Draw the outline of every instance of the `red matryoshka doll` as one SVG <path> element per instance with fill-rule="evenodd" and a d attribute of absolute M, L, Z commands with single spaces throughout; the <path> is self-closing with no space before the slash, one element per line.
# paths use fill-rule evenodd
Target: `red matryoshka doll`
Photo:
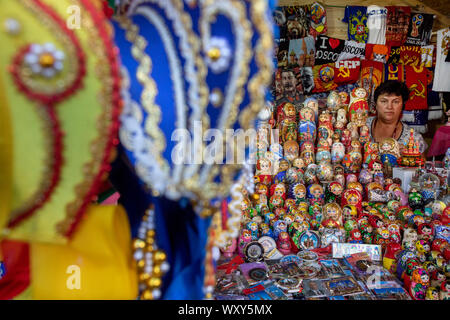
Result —
<path fill-rule="evenodd" d="M 381 245 L 382 245 L 383 250 L 385 248 L 386 244 L 390 243 L 390 233 L 388 229 L 385 227 L 383 226 L 376 229 L 375 239 L 375 243 Z"/>
<path fill-rule="evenodd" d="M 277 195 L 272 195 L 269 200 L 269 207 L 272 211 L 276 209 L 274 208 L 283 207 L 284 205 L 284 200 L 281 196 Z"/>
<path fill-rule="evenodd" d="M 367 100 L 368 95 L 366 89 L 359 87 L 352 90 L 350 97 L 350 101 L 348 109 L 349 113 L 349 118 L 351 122 L 355 122 L 358 127 L 359 127 L 365 124 L 369 114 L 369 106 Z"/>
<path fill-rule="evenodd" d="M 321 223 L 322 226 L 326 228 L 341 229 L 343 229 L 343 225 L 342 212 L 341 208 L 337 203 L 333 202 L 334 203 L 329 203 L 324 206 L 323 209 L 323 219 Z"/>
<path fill-rule="evenodd" d="M 258 177 L 258 181 L 263 184 L 267 186 L 269 186 L 272 182 L 272 163 L 269 159 L 265 158 L 261 158 L 257 160 L 256 167 L 256 176 Z"/>
<path fill-rule="evenodd" d="M 364 153 L 363 162 L 367 164 L 369 164 L 372 160 L 375 161 L 380 161 L 379 156 L 379 148 L 378 143 L 374 142 L 369 142 L 364 145 Z"/>
<path fill-rule="evenodd" d="M 331 132 L 332 130 L 333 132 L 332 118 L 332 114 L 327 111 L 323 111 L 320 115 L 318 121 L 319 128 L 321 126 L 325 126 L 329 128 Z"/>
<path fill-rule="evenodd" d="M 286 209 L 283 207 L 277 207 L 273 209 L 273 211 L 277 220 L 284 220 L 286 213 Z"/>
<path fill-rule="evenodd" d="M 447 206 L 442 213 L 440 220 L 444 225 L 449 225 L 450 223 L 450 206 Z"/>
<path fill-rule="evenodd" d="M 339 101 L 338 106 L 343 109 L 346 110 L 348 109 L 348 105 L 350 102 L 350 97 L 348 93 L 344 91 L 342 91 L 338 93 L 339 97 Z"/>
<path fill-rule="evenodd" d="M 362 184 L 357 181 L 352 181 L 347 184 L 347 189 L 354 189 L 358 190 L 361 194 L 362 196 L 363 192 L 363 188 Z"/>
<path fill-rule="evenodd" d="M 418 238 L 419 240 L 432 241 L 434 236 L 434 228 L 432 224 L 430 223 L 423 223 L 418 226 Z"/>
<path fill-rule="evenodd" d="M 363 242 L 363 240 L 361 232 L 359 229 L 354 229 L 349 232 L 349 236 L 347 240 L 348 243 L 358 243 L 362 244 Z"/>
<path fill-rule="evenodd" d="M 278 105 L 277 110 L 277 119 L 276 117 L 278 128 L 281 129 L 280 127 L 285 119 L 287 119 L 295 122 L 297 119 L 296 114 L 296 110 L 295 106 L 291 103 L 287 102 L 285 102 Z"/>
<path fill-rule="evenodd" d="M 243 229 L 240 236 L 238 246 L 238 252 L 241 257 L 245 257 L 244 251 L 243 251 L 245 247 L 248 243 L 252 241 L 252 238 L 251 231 L 246 229 Z"/>
<path fill-rule="evenodd" d="M 308 187 L 308 197 L 310 204 L 311 205 L 315 203 L 318 204 L 323 205 L 324 201 L 324 192 L 323 187 L 319 184 L 313 184 Z"/>
<path fill-rule="evenodd" d="M 292 253 L 292 246 L 289 235 L 287 232 L 280 232 L 278 236 L 277 245 L 278 250 L 283 254 L 286 255 L 288 255 Z"/>
<path fill-rule="evenodd" d="M 271 185 L 269 195 L 270 193 L 270 196 L 276 195 L 282 197 L 283 200 L 287 199 L 286 198 L 286 187 L 284 183 L 279 183 Z"/>
<path fill-rule="evenodd" d="M 424 300 L 427 288 L 430 286 L 430 277 L 428 273 L 424 268 L 419 267 L 415 269 L 414 269 L 412 273 L 410 288 L 409 292 L 412 297 L 416 300 Z"/>
<path fill-rule="evenodd" d="M 314 147 L 314 143 L 310 141 L 306 141 L 302 143 L 301 148 L 301 152 L 300 157 L 303 158 L 304 161 L 306 166 L 315 162 L 315 156 Z"/>
<path fill-rule="evenodd" d="M 342 130 L 341 141 L 344 145 L 347 148 L 345 149 L 349 148 L 352 140 L 351 135 L 351 131 L 349 129 L 345 128 L 346 129 Z"/>
<path fill-rule="evenodd" d="M 336 181 L 332 181 L 327 187 L 325 194 L 325 201 L 328 203 L 339 201 L 341 198 L 343 190 L 343 186 L 338 182 Z"/>
<path fill-rule="evenodd" d="M 393 273 L 396 269 L 396 266 L 397 256 L 402 250 L 402 248 L 400 244 L 391 242 L 392 243 L 388 243 L 385 247 L 385 251 L 383 257 L 383 267 Z"/>
<path fill-rule="evenodd" d="M 299 147 L 298 143 L 294 140 L 289 140 L 284 143 L 284 155 L 287 160 L 292 161 L 295 159 L 299 156 Z"/>
<path fill-rule="evenodd" d="M 440 300 L 450 300 L 450 281 L 448 278 L 446 281 L 441 284 L 440 291 Z"/>
<path fill-rule="evenodd" d="M 362 211 L 362 196 L 360 192 L 358 190 L 354 189 L 346 189 L 343 193 L 342 195 L 341 204 L 342 207 L 346 205 L 352 205 L 356 207 L 358 214 L 359 215 Z"/>

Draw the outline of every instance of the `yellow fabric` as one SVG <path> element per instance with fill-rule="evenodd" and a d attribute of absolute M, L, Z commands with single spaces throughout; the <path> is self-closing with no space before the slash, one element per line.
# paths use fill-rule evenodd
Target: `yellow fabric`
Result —
<path fill-rule="evenodd" d="M 38 243 L 31 243 L 30 247 L 31 281 L 31 298 L 36 299 L 135 299 L 138 293 L 137 282 L 137 275 L 133 258 L 129 223 L 124 209 L 120 206 L 113 206 L 91 205 L 88 210 L 84 220 L 80 225 L 73 239 L 66 245 Z M 75 274 L 71 267 L 79 270 L 80 289 L 69 289 L 70 285 L 77 282 L 71 282 Z"/>
<path fill-rule="evenodd" d="M 11 205 L 11 197 L 12 191 L 11 187 L 12 177 L 12 135 L 10 123 L 10 115 L 8 103 L 5 96 L 2 76 L 0 75 L 0 231 L 8 222 Z M 0 262 L 2 259 L 2 254 L 0 249 Z M 0 242 L 1 240 L 1 233 L 0 235 Z"/>
<path fill-rule="evenodd" d="M 91 34 L 92 29 L 84 26 L 73 30 L 80 41 L 86 60 L 86 75 L 83 80 L 83 86 L 71 97 L 58 104 L 56 108 L 64 134 L 63 143 L 63 166 L 60 180 L 49 201 L 30 218 L 25 220 L 12 230 L 5 230 L 4 234 L 10 239 L 64 244 L 68 240 L 56 232 L 56 225 L 66 218 L 66 209 L 68 204 L 81 199 L 76 192 L 77 187 L 84 179 L 84 166 L 94 159 L 100 159 L 102 150 L 92 150 L 92 143 L 106 134 L 97 129 L 102 111 L 101 100 L 103 98 L 102 87 L 108 81 L 97 74 L 98 64 L 105 61 L 94 52 L 94 48 L 101 48 L 103 45 L 96 33 Z M 47 133 L 44 122 L 37 111 L 39 107 L 35 101 L 31 101 L 17 89 L 10 74 L 6 72 L 4 76 L 5 93 L 11 108 L 12 139 L 14 143 L 14 152 L 12 209 L 18 208 L 38 190 L 42 179 L 45 175 L 45 162 L 49 152 Z M 18 1 L 0 0 L 0 22 L 11 18 L 15 19 L 21 24 L 21 32 L 17 35 L 10 35 L 2 29 L 0 33 L 0 42 L 2 46 L 0 53 L 0 70 L 7 70 L 20 49 L 26 45 L 52 43 L 68 57 L 64 44 L 53 29 L 47 27 L 43 22 L 47 16 L 43 13 L 35 15 Z M 67 8 L 77 2 L 70 0 L 42 0 L 42 2 L 51 6 L 64 21 L 69 17 Z M 81 17 L 84 22 L 92 20 L 90 14 L 81 8 Z M 66 59 L 64 63 L 71 63 L 70 59 Z"/>

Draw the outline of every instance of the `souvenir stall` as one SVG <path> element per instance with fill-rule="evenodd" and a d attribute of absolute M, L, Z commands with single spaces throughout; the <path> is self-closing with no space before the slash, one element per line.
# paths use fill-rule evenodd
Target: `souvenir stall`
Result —
<path fill-rule="evenodd" d="M 443 120 L 446 110 L 444 94 L 450 91 L 449 72 L 450 18 L 418 1 L 397 1 L 388 5 L 381 1 L 359 1 L 353 5 L 343 1 L 306 2 L 281 0 L 273 12 L 274 22 L 278 27 L 275 39 L 275 70 L 272 87 L 273 102 L 259 116 L 257 140 L 254 155 L 254 189 L 244 188 L 239 236 L 221 248 L 222 255 L 217 266 L 215 299 L 266 300 L 290 299 L 301 300 L 445 300 L 449 299 L 450 279 L 449 214 L 450 210 L 449 175 L 448 127 Z M 374 93 L 379 84 L 387 80 L 398 80 L 406 83 L 410 93 L 403 112 L 403 122 L 409 125 L 399 139 L 387 138 L 378 143 L 371 139 L 370 117 L 376 116 Z M 436 162 L 432 156 L 439 156 L 444 162 Z"/>
<path fill-rule="evenodd" d="M 0 70 L 0 299 L 214 299 L 218 300 L 391 299 L 448 299 L 450 287 L 450 202 L 448 188 L 450 152 L 443 149 L 448 131 L 443 122 L 450 90 L 448 53 L 450 20 L 440 10 L 416 1 L 399 1 L 386 7 L 381 1 L 359 1 L 356 7 L 338 0 L 323 3 L 302 1 L 242 0 L 0 0 Z M 368 118 L 375 115 L 374 90 L 385 79 L 403 80 L 411 91 L 402 117 L 411 130 L 403 131 L 401 142 L 391 138 L 376 144 L 371 139 Z M 249 133 L 240 146 L 228 131 Z"/>

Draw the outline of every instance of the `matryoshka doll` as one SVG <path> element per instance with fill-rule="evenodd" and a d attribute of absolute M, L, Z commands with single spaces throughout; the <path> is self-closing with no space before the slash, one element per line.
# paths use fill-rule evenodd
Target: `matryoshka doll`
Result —
<path fill-rule="evenodd" d="M 346 205 L 352 205 L 356 207 L 358 214 L 359 215 L 362 211 L 362 196 L 360 192 L 358 190 L 354 189 L 346 189 L 343 193 L 342 195 L 341 204 L 342 207 Z"/>
<path fill-rule="evenodd" d="M 363 162 L 367 164 L 368 164 L 372 161 L 379 161 L 379 148 L 378 143 L 369 141 L 369 142 L 364 145 L 364 151 Z"/>
<path fill-rule="evenodd" d="M 308 197 L 310 205 L 314 204 L 315 203 L 322 205 L 324 204 L 324 192 L 323 187 L 319 184 L 311 184 L 307 189 L 308 193 Z"/>
<path fill-rule="evenodd" d="M 266 158 L 261 158 L 257 160 L 256 167 L 256 176 L 258 177 L 258 181 L 263 184 L 267 186 L 269 186 L 272 182 L 272 164 L 270 160 Z"/>
<path fill-rule="evenodd" d="M 244 251 L 243 251 L 245 247 L 248 243 L 252 241 L 251 231 L 247 229 L 243 229 L 240 236 L 238 246 L 238 252 L 241 257 L 245 257 Z"/>
<path fill-rule="evenodd" d="M 297 205 L 302 202 L 306 202 L 306 188 L 303 184 L 299 183 L 293 185 L 291 189 L 292 189 L 292 193 L 295 199 Z"/>
<path fill-rule="evenodd" d="M 412 271 L 412 274 L 410 288 L 409 292 L 413 299 L 418 300 L 424 300 L 427 288 L 430 286 L 430 277 L 428 273 L 424 268 L 418 267 Z"/>
<path fill-rule="evenodd" d="M 314 117 L 313 121 L 315 122 L 318 115 L 319 108 L 319 104 L 317 99 L 310 97 L 306 99 L 305 100 L 303 103 L 305 109 L 306 107 L 312 109 L 314 112 L 315 117 Z"/>
<path fill-rule="evenodd" d="M 327 162 L 331 162 L 331 157 L 329 140 L 328 142 L 327 140 L 320 138 L 317 144 L 317 150 L 315 159 L 317 164 L 318 164 L 325 161 Z"/>
<path fill-rule="evenodd" d="M 349 148 L 352 140 L 351 135 L 351 131 L 349 129 L 345 128 L 346 129 L 342 130 L 341 141 L 344 145 L 346 149 Z"/>
<path fill-rule="evenodd" d="M 398 243 L 391 243 L 393 242 L 386 244 L 385 251 L 383 257 L 383 267 L 388 270 L 392 272 L 392 273 L 395 272 L 397 257 L 398 253 L 402 250 L 401 245 Z"/>
<path fill-rule="evenodd" d="M 281 131 L 283 123 L 284 120 L 288 119 L 290 121 L 294 121 L 294 123 L 297 119 L 295 106 L 291 103 L 287 102 L 285 102 L 278 105 L 277 110 L 277 115 L 276 119 L 277 121 L 277 125 L 280 130 Z"/>
<path fill-rule="evenodd" d="M 344 91 L 342 91 L 338 93 L 340 99 L 339 100 L 339 107 L 342 109 L 348 110 L 348 105 L 350 102 L 350 97 L 348 93 Z"/>
<path fill-rule="evenodd" d="M 362 168 L 359 174 L 358 180 L 361 184 L 366 185 L 372 182 L 373 180 L 373 175 L 370 171 L 367 164 L 366 163 L 362 163 Z"/>
<path fill-rule="evenodd" d="M 275 208 L 282 207 L 284 206 L 284 199 L 279 195 L 272 195 L 269 200 L 269 209 L 271 210 L 275 210 Z"/>
<path fill-rule="evenodd" d="M 426 293 L 425 300 L 439 300 L 439 291 L 434 287 L 428 287 Z"/>
<path fill-rule="evenodd" d="M 349 154 L 351 163 L 350 168 L 350 172 L 353 173 L 359 173 L 361 168 L 362 160 L 362 156 L 361 152 L 358 149 L 354 148 L 356 149 L 352 149 Z"/>
<path fill-rule="evenodd" d="M 325 202 L 328 203 L 339 201 L 341 198 L 343 190 L 343 186 L 338 182 L 336 181 L 332 181 L 327 187 L 325 191 Z"/>
<path fill-rule="evenodd" d="M 370 134 L 368 126 L 364 124 L 359 129 L 359 141 L 363 147 L 367 142 L 371 141 L 370 140 Z"/>
<path fill-rule="evenodd" d="M 261 236 L 268 236 L 272 238 L 274 238 L 274 236 L 273 232 L 267 223 L 261 223 L 260 226 Z"/>
<path fill-rule="evenodd" d="M 305 141 L 301 146 L 301 152 L 300 157 L 303 158 L 304 161 L 306 166 L 308 166 L 310 164 L 315 163 L 315 159 L 314 144 L 312 141 Z"/>
<path fill-rule="evenodd" d="M 407 228 L 404 230 L 402 242 L 402 247 L 405 249 L 411 250 L 415 250 L 415 245 L 418 239 L 418 237 L 417 233 L 414 229 L 410 228 Z"/>
<path fill-rule="evenodd" d="M 321 225 L 326 228 L 343 229 L 342 212 L 341 208 L 337 203 L 333 202 L 334 203 L 329 203 L 324 206 L 323 209 L 323 221 L 322 219 Z"/>
<path fill-rule="evenodd" d="M 318 166 L 315 164 L 309 164 L 307 168 L 304 175 L 304 179 L 305 185 L 309 185 L 317 183 L 319 183 L 319 181 L 316 175 L 317 170 Z"/>
<path fill-rule="evenodd" d="M 332 146 L 331 155 L 331 159 L 333 164 L 337 164 L 341 162 L 343 159 L 345 155 L 345 147 L 343 143 L 341 142 L 334 142 Z"/>
<path fill-rule="evenodd" d="M 337 110 L 337 113 L 335 125 L 335 127 L 337 123 L 342 123 L 344 126 L 344 128 L 347 124 L 348 123 L 347 118 L 347 112 L 345 108 L 341 108 Z"/>
<path fill-rule="evenodd" d="M 342 207 L 343 211 L 343 217 L 345 221 L 351 220 L 357 218 L 358 214 L 356 207 L 353 205 L 346 205 Z"/>
<path fill-rule="evenodd" d="M 274 222 L 273 229 L 275 238 L 278 239 L 280 233 L 283 232 L 287 232 L 287 226 L 284 220 L 278 220 Z"/>
<path fill-rule="evenodd" d="M 424 240 L 418 240 L 415 244 L 417 255 L 418 258 L 422 263 L 426 261 L 427 254 L 431 251 L 430 246 L 428 242 Z"/>
<path fill-rule="evenodd" d="M 285 159 L 280 159 L 279 162 L 278 167 L 278 171 L 273 180 L 273 183 L 279 183 L 283 182 L 286 176 L 287 171 L 290 167 L 290 163 L 289 160 Z"/>
<path fill-rule="evenodd" d="M 328 95 L 326 105 L 327 103 L 327 109 L 333 112 L 335 114 L 339 106 L 340 98 L 338 92 L 333 90 Z"/>
<path fill-rule="evenodd" d="M 297 158 L 293 160 L 292 165 L 296 168 L 298 172 L 304 173 L 304 171 L 306 167 L 305 163 L 303 159 L 299 157 L 297 157 Z"/>
<path fill-rule="evenodd" d="M 365 124 L 369 114 L 369 106 L 367 100 L 368 95 L 366 90 L 362 87 L 358 87 L 353 89 L 350 96 L 350 102 L 348 107 L 349 115 L 349 119 L 351 122 L 355 122 L 358 127 L 359 127 Z"/>
<path fill-rule="evenodd" d="M 391 138 L 385 138 L 379 145 L 379 147 L 380 159 L 383 164 L 387 162 L 388 163 L 393 167 L 397 166 L 397 162 L 400 156 L 399 146 L 397 141 L 395 139 Z"/>
<path fill-rule="evenodd" d="M 356 228 L 357 229 L 354 229 L 349 232 L 349 236 L 347 240 L 348 243 L 357 243 L 362 244 L 363 242 L 363 240 L 362 235 L 360 230 Z"/>
<path fill-rule="evenodd" d="M 257 215 L 257 214 L 256 210 L 252 207 L 252 203 L 251 202 L 248 198 L 244 198 L 241 203 L 241 212 L 244 217 L 250 220 Z"/>
<path fill-rule="evenodd" d="M 292 161 L 298 157 L 299 155 L 299 146 L 296 140 L 289 140 L 284 143 L 284 155 L 287 160 Z"/>
<path fill-rule="evenodd" d="M 418 239 L 428 241 L 432 241 L 434 236 L 434 228 L 432 224 L 430 223 L 423 223 L 418 226 Z"/>
<path fill-rule="evenodd" d="M 259 240 L 258 239 L 258 224 L 256 222 L 252 221 L 251 221 L 247 223 L 246 228 L 248 230 L 251 232 L 251 236 L 253 241 Z"/>
<path fill-rule="evenodd" d="M 381 163 L 382 162 L 372 160 L 369 164 L 368 166 L 370 174 L 373 176 L 373 180 L 376 182 L 380 183 L 382 186 L 384 183 L 384 178 L 383 167 Z"/>
<path fill-rule="evenodd" d="M 287 232 L 284 231 L 279 233 L 277 243 L 277 247 L 280 252 L 285 255 L 288 255 L 292 253 L 292 246 L 289 235 Z"/>

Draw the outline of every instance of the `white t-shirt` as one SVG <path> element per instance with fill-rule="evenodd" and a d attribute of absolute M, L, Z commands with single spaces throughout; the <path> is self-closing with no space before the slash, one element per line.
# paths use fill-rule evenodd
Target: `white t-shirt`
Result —
<path fill-rule="evenodd" d="M 433 86 L 432 90 L 440 92 L 450 92 L 450 62 L 445 62 L 446 57 L 449 52 L 450 42 L 450 28 L 440 29 L 437 33 L 436 54 L 436 64 L 434 76 Z"/>
<path fill-rule="evenodd" d="M 369 30 L 368 39 L 367 43 L 374 44 L 380 44 L 384 45 L 386 40 L 385 34 L 386 32 L 386 24 L 387 10 L 385 7 L 381 7 L 376 5 L 371 5 L 367 7 L 367 14 L 368 18 L 367 22 L 367 26 Z"/>
<path fill-rule="evenodd" d="M 354 58 L 358 58 L 362 60 L 366 59 L 365 58 L 365 49 L 366 45 L 367 44 L 358 42 L 351 40 L 345 40 L 345 44 L 343 50 L 340 54 L 337 60 L 337 61 L 353 59 Z"/>

